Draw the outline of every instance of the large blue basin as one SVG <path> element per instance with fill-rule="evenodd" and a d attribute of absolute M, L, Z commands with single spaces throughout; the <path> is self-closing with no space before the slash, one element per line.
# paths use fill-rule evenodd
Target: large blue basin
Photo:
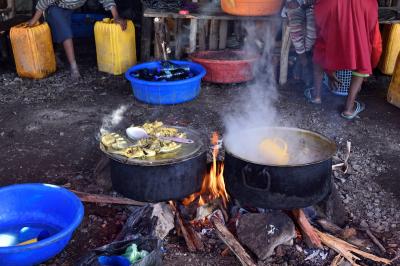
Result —
<path fill-rule="evenodd" d="M 176 104 L 186 102 L 194 99 L 199 95 L 201 87 L 201 79 L 206 75 L 206 70 L 199 64 L 187 61 L 171 61 L 176 64 L 188 66 L 193 74 L 194 72 L 194 77 L 178 81 L 171 81 L 161 82 L 141 80 L 132 76 L 132 73 L 141 69 L 153 69 L 161 66 L 160 61 L 145 63 L 133 66 L 125 73 L 125 77 L 130 81 L 135 98 L 143 102 L 151 104 Z"/>
<path fill-rule="evenodd" d="M 84 210 L 82 203 L 76 195 L 65 189 L 57 186 L 44 184 L 18 184 L 0 188 L 0 234 L 4 234 L 4 229 L 11 228 L 28 227 L 32 225 L 40 225 L 45 229 L 53 232 L 50 236 L 35 243 L 21 246 L 16 246 L 0 247 L 0 265 L 5 266 L 27 266 L 39 264 L 50 259 L 63 250 L 68 243 L 74 231 L 80 224 L 83 218 Z"/>

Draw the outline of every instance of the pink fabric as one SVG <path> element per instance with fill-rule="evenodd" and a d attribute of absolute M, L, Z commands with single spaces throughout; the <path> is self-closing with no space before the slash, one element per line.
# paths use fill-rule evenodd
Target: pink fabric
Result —
<path fill-rule="evenodd" d="M 366 74 L 372 74 L 372 60 L 376 61 L 376 53 L 374 59 L 372 58 L 373 48 L 376 47 L 376 40 L 380 38 L 380 34 L 376 29 L 378 21 L 378 5 L 376 0 L 317 0 L 315 6 L 315 18 L 317 34 L 317 38 L 314 49 L 314 62 L 318 64 L 327 71 L 346 70 L 351 70 Z"/>

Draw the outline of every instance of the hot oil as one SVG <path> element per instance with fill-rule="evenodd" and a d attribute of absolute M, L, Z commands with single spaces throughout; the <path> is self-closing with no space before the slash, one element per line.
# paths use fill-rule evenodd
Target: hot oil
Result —
<path fill-rule="evenodd" d="M 33 242 L 39 241 L 45 239 L 54 235 L 61 231 L 62 228 L 58 226 L 48 224 L 40 223 L 25 223 L 23 224 L 17 224 L 9 226 L 4 226 L 6 227 L 0 229 L 0 247 L 16 246 L 22 243 L 27 241 L 31 242 L 33 240 Z"/>

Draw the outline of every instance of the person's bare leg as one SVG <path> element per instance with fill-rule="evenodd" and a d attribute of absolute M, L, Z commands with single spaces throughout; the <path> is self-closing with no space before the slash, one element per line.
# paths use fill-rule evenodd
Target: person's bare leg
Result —
<path fill-rule="evenodd" d="M 71 71 L 71 77 L 74 78 L 79 78 L 80 76 L 79 70 L 76 62 L 74 50 L 73 41 L 72 39 L 68 39 L 63 42 L 64 49 L 68 60 L 70 65 Z"/>
<path fill-rule="evenodd" d="M 297 224 L 301 229 L 302 234 L 307 244 L 311 247 L 323 248 L 321 241 L 321 240 L 316 232 L 315 232 L 313 227 L 307 219 L 302 209 L 296 209 L 291 211 Z"/>
<path fill-rule="evenodd" d="M 347 97 L 345 108 L 343 112 L 344 115 L 350 115 L 354 113 L 354 105 L 356 98 L 358 94 L 361 89 L 362 84 L 365 78 L 357 76 L 352 76 L 351 84 L 349 89 L 349 93 Z"/>
<path fill-rule="evenodd" d="M 324 72 L 322 68 L 317 64 L 314 63 L 314 90 L 311 92 L 315 95 L 312 95 L 316 101 L 321 101 L 321 91 L 323 76 Z"/>

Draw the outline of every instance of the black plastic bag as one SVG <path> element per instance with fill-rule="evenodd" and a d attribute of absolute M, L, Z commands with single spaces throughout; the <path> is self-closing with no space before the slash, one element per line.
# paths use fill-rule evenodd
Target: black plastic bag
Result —
<path fill-rule="evenodd" d="M 131 244 L 136 244 L 139 250 L 145 250 L 149 252 L 149 254 L 141 260 L 133 264 L 135 266 L 162 266 L 162 241 L 158 238 L 152 235 L 156 221 L 151 218 L 152 208 L 148 205 L 142 207 L 136 207 L 130 208 L 132 212 L 128 218 L 121 232 L 115 241 L 111 243 L 95 249 L 91 251 L 76 263 L 76 266 L 99 266 L 98 259 L 99 256 L 109 256 L 122 255 Z"/>

